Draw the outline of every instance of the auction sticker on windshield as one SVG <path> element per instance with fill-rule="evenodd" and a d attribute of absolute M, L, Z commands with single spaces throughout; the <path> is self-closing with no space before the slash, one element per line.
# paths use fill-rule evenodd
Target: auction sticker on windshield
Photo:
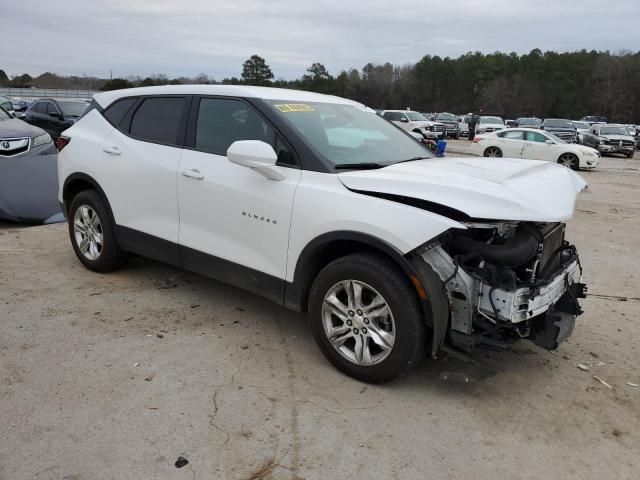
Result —
<path fill-rule="evenodd" d="M 304 104 L 281 104 L 274 106 L 280 110 L 280 111 L 285 113 L 292 112 L 311 112 L 315 110 L 311 106 Z"/>

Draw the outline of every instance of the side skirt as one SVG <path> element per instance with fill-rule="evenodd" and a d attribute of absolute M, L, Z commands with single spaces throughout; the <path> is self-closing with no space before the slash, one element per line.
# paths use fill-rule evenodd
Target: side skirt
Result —
<path fill-rule="evenodd" d="M 153 236 L 130 228 L 116 225 L 116 233 L 119 245 L 125 251 L 185 269 L 256 294 L 266 298 L 278 304 L 283 305 L 284 301 L 285 280 L 218 257 Z"/>

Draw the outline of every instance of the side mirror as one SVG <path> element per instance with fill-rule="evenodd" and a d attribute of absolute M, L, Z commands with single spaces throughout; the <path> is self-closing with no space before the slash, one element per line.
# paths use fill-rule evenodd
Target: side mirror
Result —
<path fill-rule="evenodd" d="M 254 140 L 243 140 L 234 142 L 227 150 L 227 158 L 232 163 L 249 168 L 272 180 L 282 180 L 286 178 L 276 167 L 277 156 L 272 146 L 262 141 Z"/>
<path fill-rule="evenodd" d="M 555 143 L 556 142 L 551 141 L 553 140 L 548 139 L 544 142 L 547 144 L 551 145 Z"/>
<path fill-rule="evenodd" d="M 400 120 L 400 122 L 407 123 L 408 121 L 409 120 L 405 117 L 401 117 Z"/>

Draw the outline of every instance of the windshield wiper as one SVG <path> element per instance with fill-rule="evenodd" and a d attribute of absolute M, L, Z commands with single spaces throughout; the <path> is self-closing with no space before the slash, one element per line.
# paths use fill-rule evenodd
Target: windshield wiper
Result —
<path fill-rule="evenodd" d="M 433 157 L 421 156 L 416 156 L 418 157 L 413 157 L 408 159 L 397 161 L 399 162 L 394 162 L 394 164 L 421 160 L 424 159 L 430 159 Z"/>
<path fill-rule="evenodd" d="M 361 163 L 352 163 L 338 164 L 333 167 L 337 170 L 346 169 L 377 169 L 382 168 L 388 166 L 388 165 L 370 162 L 363 162 Z"/>

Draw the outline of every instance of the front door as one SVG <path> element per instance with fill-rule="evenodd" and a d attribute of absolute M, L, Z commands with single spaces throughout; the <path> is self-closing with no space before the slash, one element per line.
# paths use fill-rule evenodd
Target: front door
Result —
<path fill-rule="evenodd" d="M 300 178 L 300 170 L 295 165 L 277 167 L 286 178 L 280 181 L 271 180 L 248 168 L 230 163 L 226 156 L 227 149 L 233 142 L 241 140 L 260 140 L 273 145 L 280 159 L 293 159 L 290 147 L 286 145 L 268 122 L 245 100 L 224 98 L 201 98 L 193 116 L 195 127 L 191 148 L 185 149 L 181 159 L 177 183 L 180 220 L 179 240 L 182 259 L 186 268 L 259 293 L 282 302 L 291 214 L 295 190 Z"/>

